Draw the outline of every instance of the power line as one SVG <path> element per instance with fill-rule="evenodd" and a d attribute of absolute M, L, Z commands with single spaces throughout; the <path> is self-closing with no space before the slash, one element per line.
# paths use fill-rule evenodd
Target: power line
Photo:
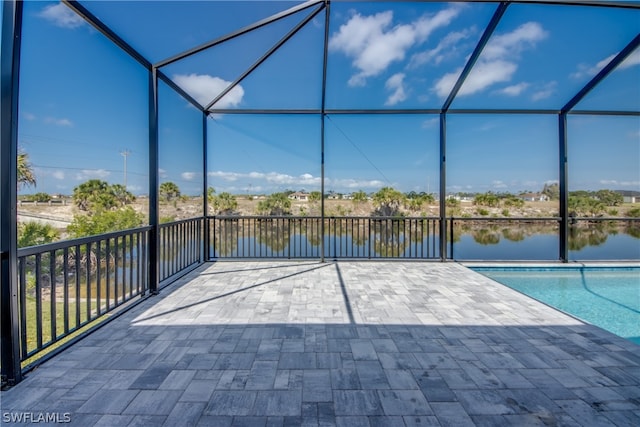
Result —
<path fill-rule="evenodd" d="M 389 186 L 393 186 L 391 182 L 384 174 L 366 155 L 346 134 L 331 118 L 329 115 L 325 116 L 329 119 L 334 126 L 343 136 L 362 156 L 381 176 L 386 181 Z"/>

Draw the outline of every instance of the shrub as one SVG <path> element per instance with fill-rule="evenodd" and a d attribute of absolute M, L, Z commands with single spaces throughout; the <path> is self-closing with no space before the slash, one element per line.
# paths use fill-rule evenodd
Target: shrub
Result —
<path fill-rule="evenodd" d="M 17 247 L 24 247 L 40 245 L 53 242 L 59 238 L 59 232 L 55 228 L 48 224 L 44 224 L 33 221 L 29 221 L 18 224 L 17 234 L 18 232 Z"/>
<path fill-rule="evenodd" d="M 636 218 L 640 218 L 640 207 L 638 208 L 634 208 L 628 211 L 627 210 L 626 216 L 629 217 Z"/>
<path fill-rule="evenodd" d="M 96 235 L 139 227 L 143 224 L 144 216 L 129 206 L 120 210 L 114 211 L 101 210 L 91 215 L 75 215 L 72 222 L 67 228 L 67 230 L 71 236 L 76 238 L 87 236 Z"/>

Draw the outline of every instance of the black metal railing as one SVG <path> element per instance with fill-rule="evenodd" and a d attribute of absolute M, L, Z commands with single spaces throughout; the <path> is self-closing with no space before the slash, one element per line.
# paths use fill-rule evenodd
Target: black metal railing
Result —
<path fill-rule="evenodd" d="M 305 217 L 228 216 L 214 216 L 208 218 L 210 235 L 208 259 L 239 258 L 346 258 L 352 259 L 367 258 L 436 259 L 440 257 L 439 248 L 439 219 L 434 217 L 325 217 Z"/>
<path fill-rule="evenodd" d="M 135 229 L 19 249 L 17 267 L 19 290 L 20 349 L 21 361 L 25 361 L 73 334 L 108 313 L 132 300 L 135 296 L 144 295 L 148 288 L 147 243 L 149 227 Z"/>
<path fill-rule="evenodd" d="M 204 218 L 192 218 L 159 225 L 159 279 L 162 285 L 169 283 L 174 276 L 181 274 L 187 270 L 202 263 L 204 249 L 203 226 Z"/>

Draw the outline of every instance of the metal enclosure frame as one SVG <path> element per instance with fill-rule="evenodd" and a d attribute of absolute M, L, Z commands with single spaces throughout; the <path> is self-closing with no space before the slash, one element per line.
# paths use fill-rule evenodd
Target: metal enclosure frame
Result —
<path fill-rule="evenodd" d="M 527 114 L 556 115 L 558 119 L 558 136 L 560 204 L 559 261 L 568 262 L 568 179 L 567 118 L 568 114 L 595 115 L 640 116 L 640 111 L 596 111 L 574 110 L 577 104 L 631 54 L 640 44 L 639 34 L 622 50 L 566 104 L 558 109 L 450 109 L 451 105 L 509 6 L 513 4 L 542 4 L 551 7 L 559 5 L 618 8 L 640 10 L 640 2 L 606 1 L 581 1 L 525 0 L 507 1 L 473 0 L 453 0 L 465 3 L 479 2 L 496 4 L 496 10 L 442 107 L 437 109 L 326 109 L 326 96 L 329 32 L 331 9 L 330 0 L 313 0 L 300 4 L 243 28 L 153 64 L 94 15 L 80 1 L 62 0 L 62 2 L 146 69 L 149 74 L 149 221 L 152 228 L 149 241 L 149 271 L 150 293 L 158 293 L 159 216 L 158 131 L 158 79 L 164 82 L 203 114 L 202 128 L 203 182 L 203 219 L 208 215 L 207 187 L 208 115 L 213 114 L 310 114 L 320 116 L 320 139 L 318 147 L 321 171 L 321 216 L 325 218 L 325 123 L 327 114 L 439 114 L 440 216 L 440 259 L 446 261 L 446 222 L 447 218 L 446 191 L 447 116 L 451 114 Z M 16 0 L 3 1 L 1 82 L 2 88 L 1 110 L 0 191 L 0 236 L 1 266 L 0 270 L 1 364 L 3 382 L 11 384 L 21 380 L 17 310 L 18 304 L 16 262 L 17 213 L 16 209 L 17 187 L 16 171 L 17 165 L 18 92 L 20 73 L 20 56 L 23 2 Z M 324 11 L 324 38 L 322 68 L 321 105 L 319 109 L 212 109 L 219 100 L 250 74 L 300 30 Z M 162 72 L 163 67 L 262 27 L 305 10 L 312 11 L 293 28 L 225 90 L 204 107 Z M 205 226 L 203 251 L 208 260 L 209 230 Z M 321 251 L 324 262 L 324 246 Z"/>

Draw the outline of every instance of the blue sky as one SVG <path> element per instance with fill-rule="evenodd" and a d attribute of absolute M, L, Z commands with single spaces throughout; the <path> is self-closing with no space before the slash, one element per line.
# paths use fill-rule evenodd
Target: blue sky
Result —
<path fill-rule="evenodd" d="M 75 186 L 92 177 L 123 184 L 125 159 L 127 188 L 139 195 L 148 192 L 148 75 L 143 68 L 59 2 L 28 1 L 25 6 L 20 95 L 19 147 L 28 153 L 37 173 L 38 187 L 21 189 L 21 193 L 44 192 L 70 194 Z M 496 8 L 496 4 L 399 3 L 333 2 L 331 6 L 326 107 L 330 109 L 439 109 Z M 451 108 L 559 109 L 640 31 L 640 13 L 632 10 L 511 4 Z M 374 191 L 389 184 L 403 191 L 438 191 L 439 124 L 437 115 L 357 115 L 329 114 L 325 121 L 325 189 L 341 192 Z M 208 120 L 208 178 L 216 190 L 240 194 L 320 188 L 320 117 L 316 115 L 250 115 L 213 113 Z M 557 116 L 450 114 L 447 120 L 447 191 L 537 191 L 546 183 L 558 181 Z M 245 2 L 94 1 L 82 3 L 149 60 L 154 63 L 298 4 L 294 2 Z M 228 109 L 320 109 L 324 10 L 213 107 Z M 640 117 L 569 116 L 569 176 L 571 190 L 602 188 L 640 190 Z M 163 68 L 164 73 L 202 104 L 210 103 L 217 95 L 314 9 L 309 9 Z M 202 115 L 162 83 L 160 87 L 160 181 L 174 181 L 186 195 L 202 192 Z M 577 109 L 640 111 L 640 52 L 635 52 L 579 105 Z"/>

